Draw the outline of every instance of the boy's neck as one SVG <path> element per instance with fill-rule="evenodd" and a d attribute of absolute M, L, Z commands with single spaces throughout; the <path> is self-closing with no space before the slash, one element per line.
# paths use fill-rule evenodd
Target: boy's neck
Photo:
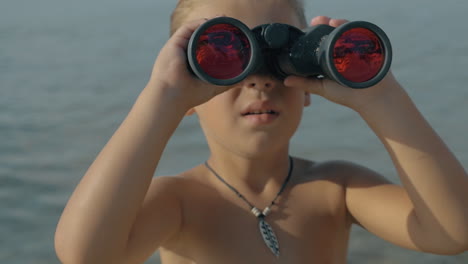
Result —
<path fill-rule="evenodd" d="M 282 185 L 287 175 L 289 167 L 289 159 L 288 148 L 283 151 L 277 151 L 253 157 L 239 156 L 240 155 L 212 153 L 208 162 L 217 172 L 226 181 L 237 188 L 239 192 L 247 192 L 261 196 L 264 194 L 269 197 L 271 192 L 277 192 L 279 187 Z"/>

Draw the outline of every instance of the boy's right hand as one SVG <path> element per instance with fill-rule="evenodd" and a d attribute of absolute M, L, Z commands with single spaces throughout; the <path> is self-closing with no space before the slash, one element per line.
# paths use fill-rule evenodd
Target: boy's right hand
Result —
<path fill-rule="evenodd" d="M 204 82 L 199 79 L 188 70 L 187 57 L 186 52 L 190 38 L 194 31 L 202 24 L 209 19 L 205 18 L 188 22 L 182 25 L 172 36 L 163 47 L 160 51 L 154 65 L 152 73 L 147 87 L 154 89 L 163 89 L 173 100 L 177 100 L 177 105 L 184 107 L 188 110 L 207 101 L 213 97 L 229 89 L 231 87 L 212 85 Z"/>

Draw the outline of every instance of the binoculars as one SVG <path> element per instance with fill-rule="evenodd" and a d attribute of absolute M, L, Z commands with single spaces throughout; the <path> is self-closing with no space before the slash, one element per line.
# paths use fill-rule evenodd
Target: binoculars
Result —
<path fill-rule="evenodd" d="M 198 28 L 192 35 L 189 41 L 187 52 L 189 69 L 200 79 L 212 84 L 226 86 L 235 84 L 243 80 L 250 74 L 269 74 L 281 80 L 290 75 L 331 79 L 342 85 L 352 88 L 366 88 L 374 85 L 384 78 L 389 70 L 392 58 L 392 51 L 390 42 L 384 31 L 374 24 L 363 21 L 355 21 L 346 23 L 336 28 L 326 25 L 317 25 L 302 30 L 287 24 L 275 23 L 260 25 L 250 30 L 242 21 L 227 17 L 219 17 L 207 21 Z"/>

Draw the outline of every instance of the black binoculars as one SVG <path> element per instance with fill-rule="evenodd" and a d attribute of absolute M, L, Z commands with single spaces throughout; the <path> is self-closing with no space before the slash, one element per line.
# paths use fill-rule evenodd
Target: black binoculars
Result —
<path fill-rule="evenodd" d="M 392 51 L 390 42 L 384 31 L 374 24 L 363 21 L 348 22 L 336 28 L 326 25 L 317 25 L 302 30 L 287 24 L 276 23 L 260 25 L 250 30 L 242 21 L 227 17 L 219 17 L 207 21 L 198 28 L 192 35 L 189 42 L 187 53 L 190 70 L 199 78 L 214 85 L 232 85 L 241 81 L 251 74 L 258 73 L 270 74 L 281 80 L 290 75 L 331 79 L 342 85 L 354 88 L 365 88 L 375 85 L 386 75 L 390 68 L 392 57 Z"/>

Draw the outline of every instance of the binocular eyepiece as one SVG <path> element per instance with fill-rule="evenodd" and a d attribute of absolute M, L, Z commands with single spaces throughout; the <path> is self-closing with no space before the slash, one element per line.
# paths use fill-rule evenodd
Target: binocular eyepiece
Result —
<path fill-rule="evenodd" d="M 210 20 L 201 25 L 192 35 L 189 42 L 187 53 L 190 70 L 199 78 L 209 83 L 217 85 L 232 85 L 241 81 L 251 74 L 258 73 L 268 73 L 281 80 L 290 75 L 296 75 L 306 77 L 328 78 L 350 88 L 365 88 L 375 85 L 388 73 L 391 64 L 392 54 L 390 41 L 382 29 L 371 23 L 362 21 L 348 22 L 336 28 L 326 25 L 318 25 L 307 28 L 303 31 L 291 25 L 276 23 L 261 25 L 251 29 L 238 20 L 228 17 L 219 17 Z"/>

